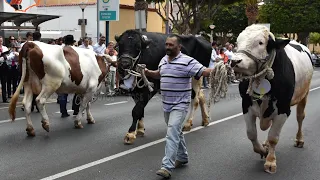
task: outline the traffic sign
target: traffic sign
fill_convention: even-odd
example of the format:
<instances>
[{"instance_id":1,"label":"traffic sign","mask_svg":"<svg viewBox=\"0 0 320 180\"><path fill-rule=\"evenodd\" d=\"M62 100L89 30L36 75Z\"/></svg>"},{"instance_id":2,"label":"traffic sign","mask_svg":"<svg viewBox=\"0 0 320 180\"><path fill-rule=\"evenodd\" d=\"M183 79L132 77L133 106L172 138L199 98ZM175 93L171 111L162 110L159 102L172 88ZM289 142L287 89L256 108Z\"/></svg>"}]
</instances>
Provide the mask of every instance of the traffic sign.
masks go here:
<instances>
[{"instance_id":1,"label":"traffic sign","mask_svg":"<svg viewBox=\"0 0 320 180\"><path fill-rule=\"evenodd\" d=\"M97 0L99 1L98 6L98 13L99 21L119 21L119 0Z\"/></svg>"}]
</instances>

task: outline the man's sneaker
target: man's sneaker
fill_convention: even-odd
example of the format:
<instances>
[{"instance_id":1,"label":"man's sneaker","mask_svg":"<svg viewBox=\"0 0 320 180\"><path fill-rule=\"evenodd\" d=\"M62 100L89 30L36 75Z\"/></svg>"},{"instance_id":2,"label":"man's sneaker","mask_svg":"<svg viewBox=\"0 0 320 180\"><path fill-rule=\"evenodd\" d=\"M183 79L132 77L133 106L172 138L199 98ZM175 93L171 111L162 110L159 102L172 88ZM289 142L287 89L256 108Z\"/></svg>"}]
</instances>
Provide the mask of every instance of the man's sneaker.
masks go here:
<instances>
[{"instance_id":1,"label":"man's sneaker","mask_svg":"<svg viewBox=\"0 0 320 180\"><path fill-rule=\"evenodd\" d=\"M175 168L179 168L188 163L188 161L184 161L184 162L177 160L175 162Z\"/></svg>"},{"instance_id":2,"label":"man's sneaker","mask_svg":"<svg viewBox=\"0 0 320 180\"><path fill-rule=\"evenodd\" d=\"M164 178L169 179L171 176L170 172L164 169L161 169L157 171L156 174Z\"/></svg>"}]
</instances>

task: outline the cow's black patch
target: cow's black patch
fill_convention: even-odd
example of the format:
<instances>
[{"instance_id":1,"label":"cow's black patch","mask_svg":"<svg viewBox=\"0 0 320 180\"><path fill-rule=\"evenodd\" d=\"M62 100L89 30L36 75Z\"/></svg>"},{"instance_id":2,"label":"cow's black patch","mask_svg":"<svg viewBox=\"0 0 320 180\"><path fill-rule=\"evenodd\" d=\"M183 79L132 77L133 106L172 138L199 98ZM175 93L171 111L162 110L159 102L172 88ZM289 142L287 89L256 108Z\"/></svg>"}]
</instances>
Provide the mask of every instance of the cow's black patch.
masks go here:
<instances>
[{"instance_id":1,"label":"cow's black patch","mask_svg":"<svg viewBox=\"0 0 320 180\"><path fill-rule=\"evenodd\" d=\"M300 52L304 51L302 47L300 45L289 43L289 45L295 49Z\"/></svg>"},{"instance_id":2,"label":"cow's black patch","mask_svg":"<svg viewBox=\"0 0 320 180\"><path fill-rule=\"evenodd\" d=\"M195 93L195 92L192 88L192 93L191 98L194 99L196 94Z\"/></svg>"}]
</instances>

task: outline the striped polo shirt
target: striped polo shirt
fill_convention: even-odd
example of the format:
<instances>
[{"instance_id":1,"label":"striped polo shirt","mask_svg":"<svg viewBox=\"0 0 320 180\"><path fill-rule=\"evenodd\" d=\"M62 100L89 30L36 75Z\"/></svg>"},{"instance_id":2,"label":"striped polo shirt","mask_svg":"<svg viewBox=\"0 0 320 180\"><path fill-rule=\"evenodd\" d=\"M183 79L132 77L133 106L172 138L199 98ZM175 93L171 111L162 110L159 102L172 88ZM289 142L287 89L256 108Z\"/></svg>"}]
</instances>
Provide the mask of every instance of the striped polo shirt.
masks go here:
<instances>
[{"instance_id":1,"label":"striped polo shirt","mask_svg":"<svg viewBox=\"0 0 320 180\"><path fill-rule=\"evenodd\" d=\"M163 107L164 112L170 112L173 110L183 110L187 111L189 107L191 101L192 83L192 77L195 77L197 79L201 77L202 73L205 69L203 65L193 58L186 55L180 52L178 56L174 58L170 63L168 60L168 56L163 57L158 66L160 73L161 77L160 82L161 82L160 87L162 97Z\"/></svg>"}]
</instances>

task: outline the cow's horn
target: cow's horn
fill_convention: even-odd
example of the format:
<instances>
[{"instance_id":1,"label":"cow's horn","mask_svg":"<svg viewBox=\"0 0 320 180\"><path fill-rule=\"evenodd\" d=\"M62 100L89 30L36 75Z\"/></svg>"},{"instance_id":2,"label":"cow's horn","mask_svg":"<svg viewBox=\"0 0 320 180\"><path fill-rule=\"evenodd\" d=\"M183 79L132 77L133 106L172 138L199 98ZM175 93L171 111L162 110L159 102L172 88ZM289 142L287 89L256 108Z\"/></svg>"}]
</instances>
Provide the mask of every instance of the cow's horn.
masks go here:
<instances>
[{"instance_id":1,"label":"cow's horn","mask_svg":"<svg viewBox=\"0 0 320 180\"><path fill-rule=\"evenodd\" d=\"M114 35L116 36L114 37L117 42L119 41L120 37L118 35Z\"/></svg>"}]
</instances>

